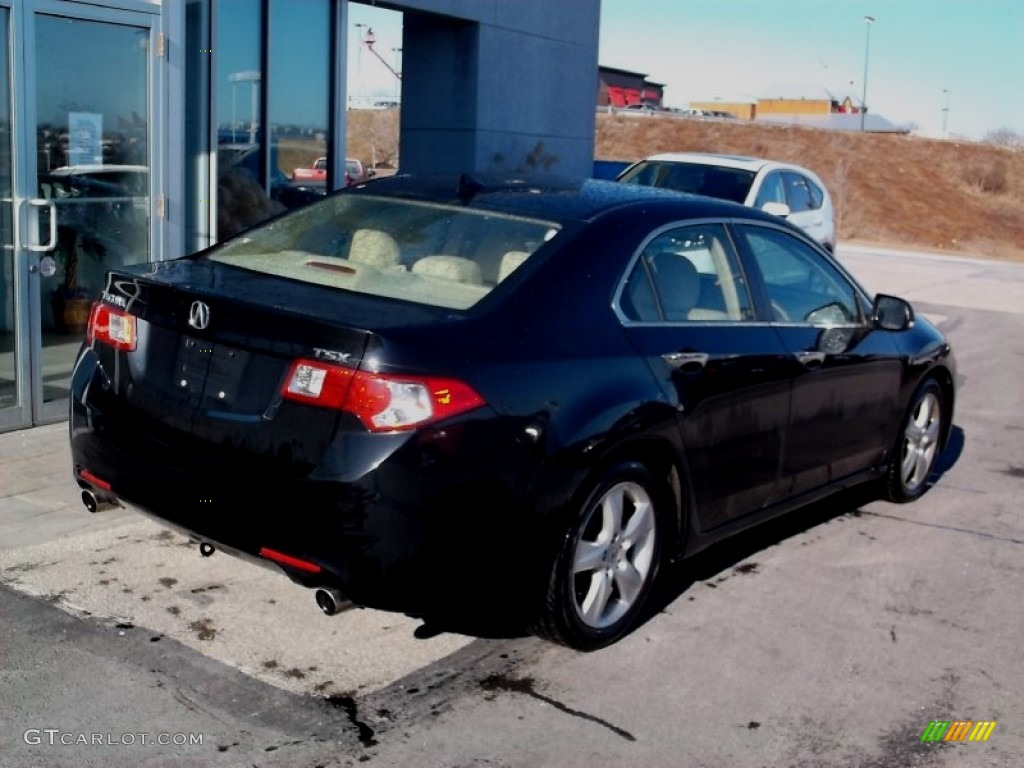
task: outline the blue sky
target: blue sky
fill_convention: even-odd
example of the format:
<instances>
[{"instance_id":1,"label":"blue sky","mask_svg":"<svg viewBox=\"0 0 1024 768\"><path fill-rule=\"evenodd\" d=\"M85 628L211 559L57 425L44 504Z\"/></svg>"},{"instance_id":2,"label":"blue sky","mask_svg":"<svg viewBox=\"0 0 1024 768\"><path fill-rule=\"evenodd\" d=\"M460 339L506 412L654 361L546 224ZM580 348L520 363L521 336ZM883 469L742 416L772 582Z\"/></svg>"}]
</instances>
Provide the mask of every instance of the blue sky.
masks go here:
<instances>
[{"instance_id":1,"label":"blue sky","mask_svg":"<svg viewBox=\"0 0 1024 768\"><path fill-rule=\"evenodd\" d=\"M863 86L867 25L862 18L868 14L876 19L870 30L867 106L897 124L915 123L924 134L941 135L946 104L948 133L979 139L989 130L1006 127L1024 133L1024 0L648 0L601 0L600 64L646 73L651 80L665 84L665 102L671 106L686 106L690 100L757 98L780 88L824 88L860 98ZM377 49L392 62L391 48L400 47L400 15L354 3L350 5L350 23L367 23L374 28ZM364 52L360 63L353 58L350 65L350 93L393 93L393 78Z\"/></svg>"}]
</instances>

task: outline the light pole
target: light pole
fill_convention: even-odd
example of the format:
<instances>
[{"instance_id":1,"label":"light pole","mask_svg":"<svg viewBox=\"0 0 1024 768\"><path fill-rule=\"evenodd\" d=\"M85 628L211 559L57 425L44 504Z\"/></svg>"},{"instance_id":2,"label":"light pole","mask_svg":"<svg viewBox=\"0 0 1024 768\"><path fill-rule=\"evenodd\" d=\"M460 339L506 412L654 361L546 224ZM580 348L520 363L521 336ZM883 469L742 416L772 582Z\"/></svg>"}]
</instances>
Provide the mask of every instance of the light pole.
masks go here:
<instances>
[{"instance_id":1,"label":"light pole","mask_svg":"<svg viewBox=\"0 0 1024 768\"><path fill-rule=\"evenodd\" d=\"M361 107L362 88L361 71L361 59L363 43L363 37L360 30L368 27L368 25L363 23L355 23L354 26L358 40L357 55L356 80L356 101L357 107Z\"/></svg>"},{"instance_id":2,"label":"light pole","mask_svg":"<svg viewBox=\"0 0 1024 768\"><path fill-rule=\"evenodd\" d=\"M948 138L948 132L947 128L948 122L948 115L950 108L950 97L947 89L943 89L943 93L945 98L943 110L943 118L942 129L944 138Z\"/></svg>"},{"instance_id":3,"label":"light pole","mask_svg":"<svg viewBox=\"0 0 1024 768\"><path fill-rule=\"evenodd\" d=\"M866 25L866 33L864 63L864 74L862 84L862 95L861 112L860 129L863 133L865 129L866 107L867 82L868 74L870 34L871 25L877 20L872 16L866 15L862 18Z\"/></svg>"}]
</instances>

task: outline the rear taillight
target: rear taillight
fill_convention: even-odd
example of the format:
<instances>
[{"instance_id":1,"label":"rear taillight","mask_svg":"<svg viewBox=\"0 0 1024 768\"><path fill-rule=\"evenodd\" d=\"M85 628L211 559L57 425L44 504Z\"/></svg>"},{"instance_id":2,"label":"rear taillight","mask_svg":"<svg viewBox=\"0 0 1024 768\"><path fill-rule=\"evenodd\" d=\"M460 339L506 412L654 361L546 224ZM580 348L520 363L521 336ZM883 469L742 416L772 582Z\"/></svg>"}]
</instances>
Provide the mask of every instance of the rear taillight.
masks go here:
<instances>
[{"instance_id":1,"label":"rear taillight","mask_svg":"<svg viewBox=\"0 0 1024 768\"><path fill-rule=\"evenodd\" d=\"M105 304L98 302L93 305L90 315L87 334L87 342L99 341L122 351L132 351L136 349L137 338L136 331L136 320L134 316Z\"/></svg>"},{"instance_id":2,"label":"rear taillight","mask_svg":"<svg viewBox=\"0 0 1024 768\"><path fill-rule=\"evenodd\" d=\"M485 404L484 399L465 383L454 379L437 377L409 377L367 372L301 359L292 364L282 394L287 399L353 413L370 431L381 432L409 429L427 424L477 408Z\"/></svg>"}]
</instances>

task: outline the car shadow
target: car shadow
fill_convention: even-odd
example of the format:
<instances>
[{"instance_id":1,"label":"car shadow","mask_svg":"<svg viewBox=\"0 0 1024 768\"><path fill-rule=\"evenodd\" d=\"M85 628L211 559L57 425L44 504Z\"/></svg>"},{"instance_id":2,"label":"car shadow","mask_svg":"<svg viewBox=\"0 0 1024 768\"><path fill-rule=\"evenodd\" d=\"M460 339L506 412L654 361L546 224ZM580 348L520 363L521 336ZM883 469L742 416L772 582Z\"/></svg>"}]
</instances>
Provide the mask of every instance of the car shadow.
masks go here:
<instances>
[{"instance_id":1,"label":"car shadow","mask_svg":"<svg viewBox=\"0 0 1024 768\"><path fill-rule=\"evenodd\" d=\"M840 492L814 503L752 527L710 547L681 562L668 565L662 573L641 625L665 610L698 583L714 588L733 574L754 574L757 569L756 563L745 562L758 553L820 526L845 517L859 517L864 506L883 499L878 483L867 483ZM960 460L965 444L965 433L961 427L954 425L945 449L937 458L928 482L929 487L933 486Z\"/></svg>"},{"instance_id":2,"label":"car shadow","mask_svg":"<svg viewBox=\"0 0 1024 768\"><path fill-rule=\"evenodd\" d=\"M863 507L882 498L879 483L867 483L837 493L817 502L756 525L715 544L683 561L663 566L657 585L637 629L685 596L692 601L696 596L686 594L699 583L713 589L734 574L750 575L757 573L757 563L746 562L758 553L838 519L860 516ZM428 639L444 632L489 639L512 639L528 637L535 602L524 596L504 596L501 611L486 609L461 609L432 613L419 617L424 623L413 632L417 639ZM962 454L965 442L965 432L954 425L946 447L937 460L928 484L933 485L956 464Z\"/></svg>"},{"instance_id":3,"label":"car shadow","mask_svg":"<svg viewBox=\"0 0 1024 768\"><path fill-rule=\"evenodd\" d=\"M962 428L954 424L951 429L949 439L944 450L937 459L932 475L929 479L930 484L934 484L957 463L961 456L965 445L965 434Z\"/></svg>"}]
</instances>

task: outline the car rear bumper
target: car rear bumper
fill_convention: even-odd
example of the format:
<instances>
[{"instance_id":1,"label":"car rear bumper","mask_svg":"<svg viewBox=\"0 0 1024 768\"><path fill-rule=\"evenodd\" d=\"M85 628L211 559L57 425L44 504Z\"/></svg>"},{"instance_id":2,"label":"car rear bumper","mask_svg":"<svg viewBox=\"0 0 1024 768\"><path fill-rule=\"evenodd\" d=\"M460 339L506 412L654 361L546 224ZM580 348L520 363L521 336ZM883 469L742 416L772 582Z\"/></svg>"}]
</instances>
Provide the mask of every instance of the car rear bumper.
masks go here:
<instances>
[{"instance_id":1,"label":"car rear bumper","mask_svg":"<svg viewBox=\"0 0 1024 768\"><path fill-rule=\"evenodd\" d=\"M412 432L377 435L340 431L316 467L216 446L138 412L129 411L116 398L103 394L103 373L100 365L79 365L72 383L70 439L74 474L81 487L128 504L199 541L231 554L278 568L306 587L335 587L359 605L419 613L438 597L479 587L478 571L510 567L530 542L524 479L512 463L494 462L494 446L478 446L480 461L464 467L465 441L476 441L471 423L450 425L433 433ZM267 549L305 563L299 568L260 555Z\"/></svg>"}]
</instances>

